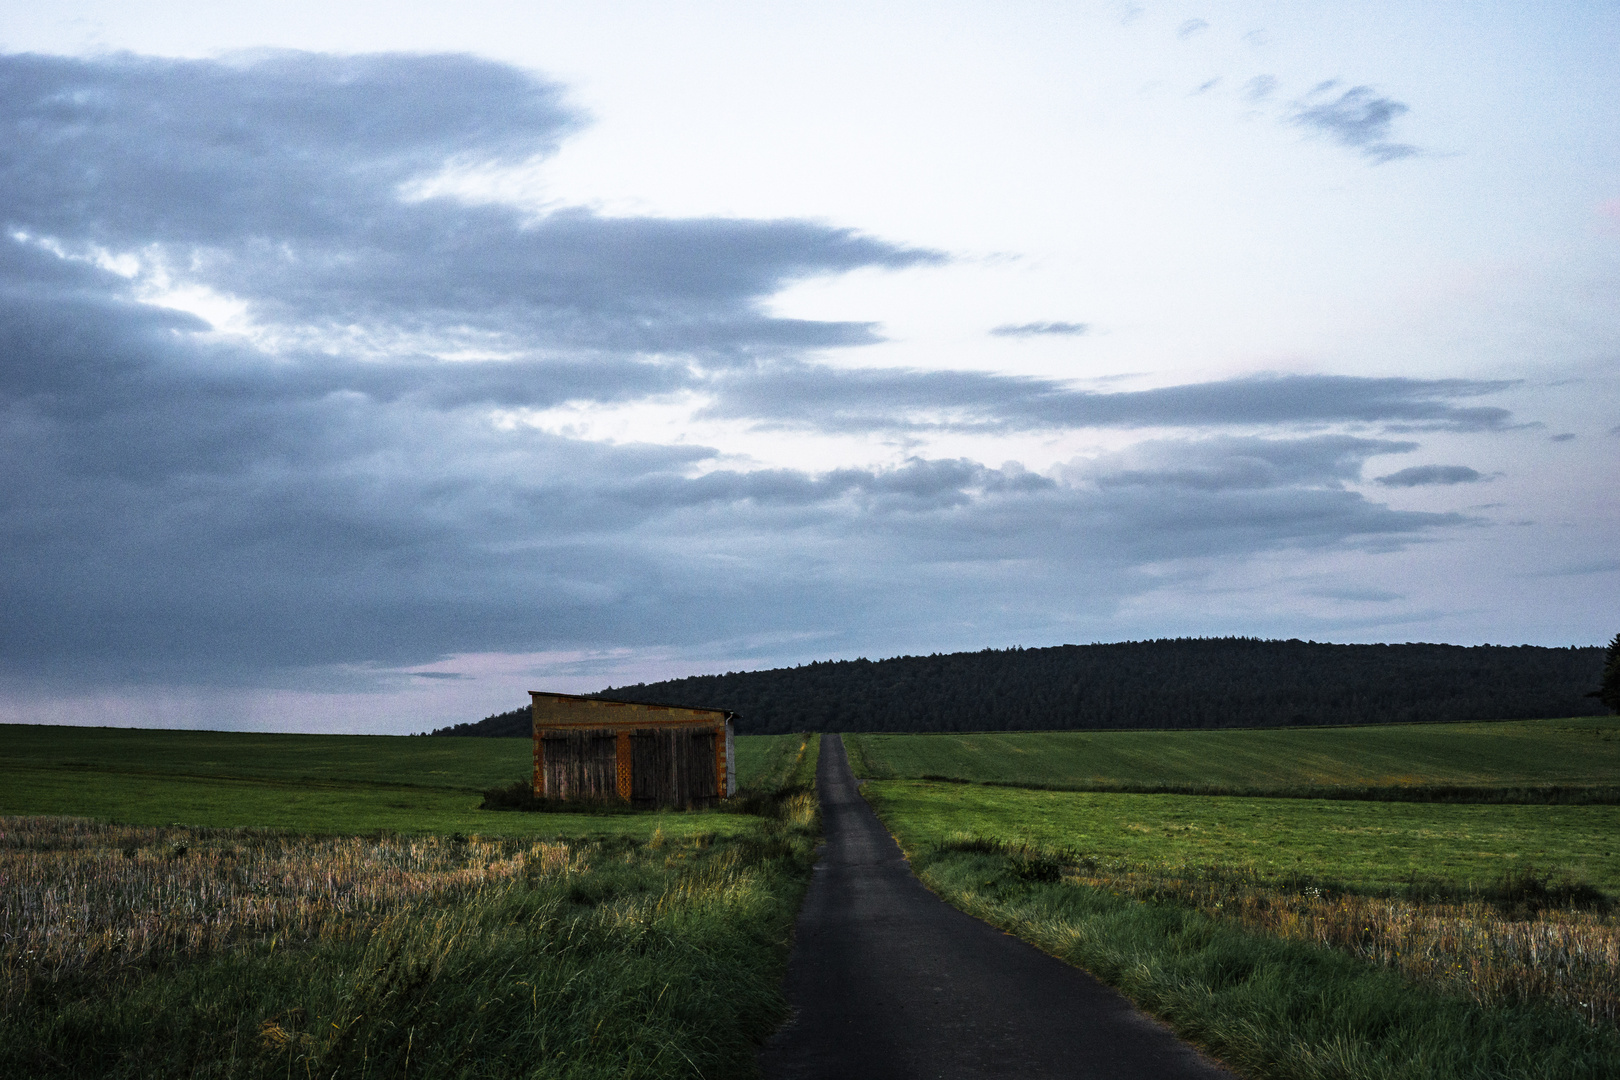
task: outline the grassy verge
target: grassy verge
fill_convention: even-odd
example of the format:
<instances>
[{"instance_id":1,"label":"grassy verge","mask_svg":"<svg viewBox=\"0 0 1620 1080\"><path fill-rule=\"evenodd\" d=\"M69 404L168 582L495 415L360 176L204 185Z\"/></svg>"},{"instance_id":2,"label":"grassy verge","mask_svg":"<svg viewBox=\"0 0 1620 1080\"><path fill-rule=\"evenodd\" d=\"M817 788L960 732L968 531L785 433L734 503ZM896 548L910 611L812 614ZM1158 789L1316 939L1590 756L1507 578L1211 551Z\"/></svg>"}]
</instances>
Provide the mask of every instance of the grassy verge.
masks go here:
<instances>
[{"instance_id":1,"label":"grassy verge","mask_svg":"<svg viewBox=\"0 0 1620 1080\"><path fill-rule=\"evenodd\" d=\"M736 740L738 759L739 788L775 790L787 788L810 788L814 787L821 735L801 734L740 737Z\"/></svg>"},{"instance_id":2,"label":"grassy verge","mask_svg":"<svg viewBox=\"0 0 1620 1080\"><path fill-rule=\"evenodd\" d=\"M785 1014L778 986L816 835L815 801L802 791L773 802L748 834L550 842L480 837L318 838L240 830L121 827L58 818L0 819L0 905L6 924L0 939L0 1075L143 1077L171 1076L706 1077L751 1075L754 1047Z\"/></svg>"},{"instance_id":3,"label":"grassy verge","mask_svg":"<svg viewBox=\"0 0 1620 1080\"><path fill-rule=\"evenodd\" d=\"M1191 1038L1248 1074L1267 1077L1620 1077L1620 918L1615 913L1619 811L1615 807L1363 803L1038 791L980 785L871 780L862 789L909 855L920 878L952 903L1100 976Z\"/></svg>"},{"instance_id":4,"label":"grassy verge","mask_svg":"<svg viewBox=\"0 0 1620 1080\"><path fill-rule=\"evenodd\" d=\"M1620 716L1578 719L1320 729L850 735L845 740L858 776L876 779L923 779L1074 791L1393 801L1594 804L1620 804Z\"/></svg>"},{"instance_id":5,"label":"grassy verge","mask_svg":"<svg viewBox=\"0 0 1620 1080\"><path fill-rule=\"evenodd\" d=\"M1620 1076L1620 1035L1612 1025L1591 1023L1570 1009L1527 999L1486 1005L1339 949L1246 926L1240 920L1218 917L1178 899L1142 897L1094 878L1088 885L1065 880L1061 859L995 841L959 840L909 851L914 867L925 882L959 907L1094 973L1247 1075L1272 1078L1390 1078L1513 1077L1569 1080Z\"/></svg>"}]
</instances>

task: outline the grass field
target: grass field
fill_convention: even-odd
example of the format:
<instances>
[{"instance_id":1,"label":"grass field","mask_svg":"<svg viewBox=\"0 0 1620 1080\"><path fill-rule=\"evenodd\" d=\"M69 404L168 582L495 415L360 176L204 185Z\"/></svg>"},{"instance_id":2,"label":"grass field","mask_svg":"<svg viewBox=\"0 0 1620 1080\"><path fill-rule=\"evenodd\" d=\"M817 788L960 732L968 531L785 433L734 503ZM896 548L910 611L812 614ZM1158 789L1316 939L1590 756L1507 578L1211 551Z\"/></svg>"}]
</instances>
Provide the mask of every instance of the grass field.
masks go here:
<instances>
[{"instance_id":1,"label":"grass field","mask_svg":"<svg viewBox=\"0 0 1620 1080\"><path fill-rule=\"evenodd\" d=\"M533 743L528 739L339 736L0 725L0 814L59 814L141 825L182 824L207 827L271 827L320 832L458 832L518 836L649 835L657 827L668 833L733 832L745 827L725 812L673 812L655 815L504 814L478 810L484 790L530 774ZM752 786L769 776L783 754L795 752L803 741L797 736L744 736L737 739L739 785Z\"/></svg>"},{"instance_id":2,"label":"grass field","mask_svg":"<svg viewBox=\"0 0 1620 1080\"><path fill-rule=\"evenodd\" d=\"M1620 719L1392 728L1263 731L845 736L866 796L905 849L920 877L949 901L1095 973L1243 1072L1265 1077L1616 1077L1620 1067L1620 806L1536 800L1535 789L1593 790L1620 783ZM1445 801L1390 799L1367 791L1424 789ZM1531 796L1498 799L1504 788Z\"/></svg>"},{"instance_id":3,"label":"grass field","mask_svg":"<svg viewBox=\"0 0 1620 1080\"><path fill-rule=\"evenodd\" d=\"M969 832L1140 864L1213 865L1251 870L1272 880L1301 875L1365 891L1386 890L1416 880L1482 887L1526 866L1573 875L1605 890L1620 894L1620 806L1480 805L1065 792L916 781L870 781L862 790L907 849L931 846L956 833Z\"/></svg>"},{"instance_id":4,"label":"grass field","mask_svg":"<svg viewBox=\"0 0 1620 1080\"><path fill-rule=\"evenodd\" d=\"M779 985L818 830L815 798L801 786L814 775L818 737L738 739L739 778L755 790L728 812L577 814L478 811L479 789L528 769L528 740L384 739L0 728L0 807L30 816L0 816L0 1075L51 1077L719 1077L752 1075L755 1045L786 1015Z\"/></svg>"},{"instance_id":5,"label":"grass field","mask_svg":"<svg viewBox=\"0 0 1620 1080\"><path fill-rule=\"evenodd\" d=\"M1614 922L1585 915L1510 924L1477 907L1423 908L1420 921L1391 901L1356 904L1345 899L1251 888L1212 890L1208 879L1190 881L1204 897L1167 888L1164 874L1131 874L1127 868L1066 864L1065 858L981 839L963 838L943 846L911 852L913 868L947 901L1093 973L1245 1076L1270 1080L1456 1080L1610 1080L1620 1076L1620 1032L1612 1022L1620 960ZM1417 963L1389 954L1417 946ZM1413 933L1399 934L1401 919Z\"/></svg>"},{"instance_id":6,"label":"grass field","mask_svg":"<svg viewBox=\"0 0 1620 1080\"><path fill-rule=\"evenodd\" d=\"M849 735L845 740L858 775L879 779L939 777L980 782L1095 790L1327 794L1333 789L1480 789L1595 788L1620 789L1620 716L1576 719L1363 727L1245 730Z\"/></svg>"}]
</instances>

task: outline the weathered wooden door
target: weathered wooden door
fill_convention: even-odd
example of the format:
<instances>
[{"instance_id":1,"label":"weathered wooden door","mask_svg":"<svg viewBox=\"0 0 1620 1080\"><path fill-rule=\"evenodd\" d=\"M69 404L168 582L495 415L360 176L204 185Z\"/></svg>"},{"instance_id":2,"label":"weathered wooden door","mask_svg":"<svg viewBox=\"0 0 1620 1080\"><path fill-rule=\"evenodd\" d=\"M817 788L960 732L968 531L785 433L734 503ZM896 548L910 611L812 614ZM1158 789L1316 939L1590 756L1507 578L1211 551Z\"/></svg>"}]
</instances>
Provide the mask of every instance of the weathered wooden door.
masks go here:
<instances>
[{"instance_id":1,"label":"weathered wooden door","mask_svg":"<svg viewBox=\"0 0 1620 1080\"><path fill-rule=\"evenodd\" d=\"M617 798L617 762L615 733L609 729L547 731L543 738L545 792L548 797L571 800L606 801Z\"/></svg>"},{"instance_id":2,"label":"weathered wooden door","mask_svg":"<svg viewBox=\"0 0 1620 1080\"><path fill-rule=\"evenodd\" d=\"M713 805L717 797L716 782L715 733L709 728L638 729L632 736L632 804L639 807L671 806L685 808Z\"/></svg>"}]
</instances>

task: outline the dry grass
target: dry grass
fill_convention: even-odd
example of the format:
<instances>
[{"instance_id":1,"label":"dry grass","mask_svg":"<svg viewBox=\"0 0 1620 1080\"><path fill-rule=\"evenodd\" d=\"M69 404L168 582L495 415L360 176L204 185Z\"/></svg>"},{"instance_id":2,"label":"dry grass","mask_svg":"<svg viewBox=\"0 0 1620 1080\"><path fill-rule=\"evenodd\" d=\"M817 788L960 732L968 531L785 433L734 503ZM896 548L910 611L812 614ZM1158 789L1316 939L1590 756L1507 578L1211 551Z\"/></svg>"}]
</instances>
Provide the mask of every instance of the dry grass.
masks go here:
<instances>
[{"instance_id":1,"label":"dry grass","mask_svg":"<svg viewBox=\"0 0 1620 1080\"><path fill-rule=\"evenodd\" d=\"M248 831L116 826L69 818L0 817L0 1001L12 1001L36 977L52 978L165 958L196 957L250 941L296 945L321 936L358 934L403 901L472 891L516 878L584 869L589 852L558 843L427 837L402 838L306 837Z\"/></svg>"},{"instance_id":2,"label":"dry grass","mask_svg":"<svg viewBox=\"0 0 1620 1080\"><path fill-rule=\"evenodd\" d=\"M1226 868L1134 865L992 842L1015 856L1024 873L1037 879L1060 880L1136 899L1174 902L1278 937L1326 945L1394 969L1411 978L1491 1004L1544 1000L1576 1010L1593 1023L1620 1024L1620 921L1596 893L1596 908L1588 890L1560 886L1530 870L1479 897L1430 900L1337 892L1306 881L1276 882ZM946 847L980 849L987 842L964 835L948 840Z\"/></svg>"}]
</instances>

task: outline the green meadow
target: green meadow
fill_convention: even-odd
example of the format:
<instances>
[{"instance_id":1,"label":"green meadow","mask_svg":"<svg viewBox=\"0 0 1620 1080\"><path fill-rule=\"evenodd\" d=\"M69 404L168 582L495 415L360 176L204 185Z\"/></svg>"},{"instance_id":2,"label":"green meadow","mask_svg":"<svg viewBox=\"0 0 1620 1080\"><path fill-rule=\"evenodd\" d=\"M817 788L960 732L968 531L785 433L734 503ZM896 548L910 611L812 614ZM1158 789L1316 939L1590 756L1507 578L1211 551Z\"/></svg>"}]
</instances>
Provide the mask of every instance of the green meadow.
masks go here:
<instances>
[{"instance_id":1,"label":"green meadow","mask_svg":"<svg viewBox=\"0 0 1620 1080\"><path fill-rule=\"evenodd\" d=\"M1180 790L1204 792L1285 793L1310 790L1460 788L1509 789L1613 787L1620 784L1620 716L1573 719L1355 727L1184 731L1080 731L1025 733L867 734L845 736L851 760L859 775L880 779L944 778L1025 786L1099 790Z\"/></svg>"},{"instance_id":2,"label":"green meadow","mask_svg":"<svg viewBox=\"0 0 1620 1080\"><path fill-rule=\"evenodd\" d=\"M1095 974L1245 1075L1271 1078L1620 1077L1620 804L1620 718L1356 728L1173 732L1085 732L844 736L865 796L899 840L919 877L947 901Z\"/></svg>"},{"instance_id":3,"label":"green meadow","mask_svg":"<svg viewBox=\"0 0 1620 1080\"><path fill-rule=\"evenodd\" d=\"M309 832L364 833L372 832L471 833L508 836L650 835L656 828L671 834L745 831L748 823L720 810L627 815L503 813L479 810L483 791L530 775L533 743L527 738L501 739L282 734L0 725L0 815L70 815L126 824L280 828ZM782 779L772 773L804 743L800 736L739 736L737 743L739 785L749 787Z\"/></svg>"},{"instance_id":4,"label":"green meadow","mask_svg":"<svg viewBox=\"0 0 1620 1080\"><path fill-rule=\"evenodd\" d=\"M738 738L739 778L748 795L714 811L569 813L480 810L481 791L526 775L531 753L528 739L394 738L13 727L0 728L0 1077L168 1077L751 1077L756 1047L787 1014L779 986L820 826L812 784L819 736Z\"/></svg>"},{"instance_id":5,"label":"green meadow","mask_svg":"<svg viewBox=\"0 0 1620 1080\"><path fill-rule=\"evenodd\" d=\"M1620 893L1620 806L1480 805L1051 791L919 781L869 781L862 791L907 850L939 845L955 834L970 833L1048 848L1078 851L1097 859L1171 865L1214 865L1253 872L1270 879L1304 876L1360 890L1384 890L1422 880L1483 887L1526 867L1572 875L1605 890Z\"/></svg>"},{"instance_id":6,"label":"green meadow","mask_svg":"<svg viewBox=\"0 0 1620 1080\"><path fill-rule=\"evenodd\" d=\"M1566 874L1620 893L1620 806L1494 801L1495 792L1610 790L1620 786L1620 717L1469 724L1229 731L851 735L844 739L868 797L906 847L927 846L961 832L1081 851L1098 858L1157 864L1218 865L1278 877L1306 874L1360 889L1381 889L1422 879L1477 886L1529 867ZM1451 792L1457 801L1433 802L1343 798L1274 798L1265 794L1421 793L1425 789Z\"/></svg>"}]
</instances>

